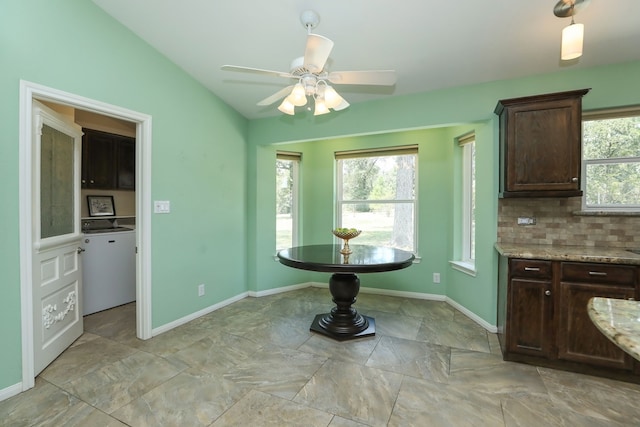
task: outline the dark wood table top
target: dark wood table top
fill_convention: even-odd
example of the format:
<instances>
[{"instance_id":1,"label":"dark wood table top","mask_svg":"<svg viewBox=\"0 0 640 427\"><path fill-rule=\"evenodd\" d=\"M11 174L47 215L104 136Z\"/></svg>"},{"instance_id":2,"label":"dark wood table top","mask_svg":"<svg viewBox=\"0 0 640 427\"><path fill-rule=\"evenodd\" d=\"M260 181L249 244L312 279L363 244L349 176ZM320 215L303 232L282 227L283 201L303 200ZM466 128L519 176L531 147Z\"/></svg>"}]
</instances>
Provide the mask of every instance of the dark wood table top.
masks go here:
<instances>
[{"instance_id":1,"label":"dark wood table top","mask_svg":"<svg viewBox=\"0 0 640 427\"><path fill-rule=\"evenodd\" d=\"M313 271L351 274L360 273L368 273L392 271L402 269L410 266L415 258L411 252L401 250L393 248L363 245L350 245L352 253L347 256L340 253L341 245L337 244L324 244L318 245L299 246L280 251L277 255L282 264L294 268Z\"/></svg>"}]
</instances>

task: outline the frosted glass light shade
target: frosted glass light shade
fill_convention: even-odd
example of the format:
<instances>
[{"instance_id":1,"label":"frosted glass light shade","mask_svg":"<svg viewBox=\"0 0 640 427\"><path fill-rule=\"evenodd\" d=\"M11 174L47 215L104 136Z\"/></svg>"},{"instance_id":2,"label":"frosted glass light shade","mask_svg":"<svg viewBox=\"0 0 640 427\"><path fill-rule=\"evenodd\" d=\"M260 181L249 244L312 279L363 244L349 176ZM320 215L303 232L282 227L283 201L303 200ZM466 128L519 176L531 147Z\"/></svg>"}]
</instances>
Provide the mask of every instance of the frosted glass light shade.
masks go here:
<instances>
[{"instance_id":1,"label":"frosted glass light shade","mask_svg":"<svg viewBox=\"0 0 640 427\"><path fill-rule=\"evenodd\" d=\"M571 60L580 57L582 54L583 47L584 25L572 23L562 30L562 36L561 59L564 60Z\"/></svg>"},{"instance_id":2,"label":"frosted glass light shade","mask_svg":"<svg viewBox=\"0 0 640 427\"><path fill-rule=\"evenodd\" d=\"M326 114L330 112L325 103L324 100L320 99L321 98L316 98L315 105L314 116Z\"/></svg>"},{"instance_id":3,"label":"frosted glass light shade","mask_svg":"<svg viewBox=\"0 0 640 427\"><path fill-rule=\"evenodd\" d=\"M287 96L283 101L278 108L278 110L286 114L290 115L294 115L295 113L295 108L288 98Z\"/></svg>"},{"instance_id":4,"label":"frosted glass light shade","mask_svg":"<svg viewBox=\"0 0 640 427\"><path fill-rule=\"evenodd\" d=\"M293 87L291 94L287 97L292 104L296 106L303 106L307 103L307 99L305 89L302 84L298 83Z\"/></svg>"},{"instance_id":5,"label":"frosted glass light shade","mask_svg":"<svg viewBox=\"0 0 640 427\"><path fill-rule=\"evenodd\" d=\"M329 108L333 108L339 105L343 100L343 99L332 87L327 85L324 91L324 95L325 105Z\"/></svg>"}]
</instances>

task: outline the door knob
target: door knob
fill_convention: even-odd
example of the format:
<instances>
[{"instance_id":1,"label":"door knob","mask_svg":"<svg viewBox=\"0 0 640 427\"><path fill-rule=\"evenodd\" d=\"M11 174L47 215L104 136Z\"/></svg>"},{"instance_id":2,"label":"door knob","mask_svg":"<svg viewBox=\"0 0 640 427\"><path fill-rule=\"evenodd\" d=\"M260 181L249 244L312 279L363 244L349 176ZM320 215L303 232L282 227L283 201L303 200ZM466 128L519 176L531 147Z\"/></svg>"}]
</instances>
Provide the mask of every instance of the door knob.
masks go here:
<instances>
[{"instance_id":1,"label":"door knob","mask_svg":"<svg viewBox=\"0 0 640 427\"><path fill-rule=\"evenodd\" d=\"M551 291L550 290L546 290L545 293L546 296L550 296L551 295Z\"/></svg>"},{"instance_id":2,"label":"door knob","mask_svg":"<svg viewBox=\"0 0 640 427\"><path fill-rule=\"evenodd\" d=\"M77 253L80 254L83 252L85 252L85 249L81 247L78 247L77 249Z\"/></svg>"}]
</instances>

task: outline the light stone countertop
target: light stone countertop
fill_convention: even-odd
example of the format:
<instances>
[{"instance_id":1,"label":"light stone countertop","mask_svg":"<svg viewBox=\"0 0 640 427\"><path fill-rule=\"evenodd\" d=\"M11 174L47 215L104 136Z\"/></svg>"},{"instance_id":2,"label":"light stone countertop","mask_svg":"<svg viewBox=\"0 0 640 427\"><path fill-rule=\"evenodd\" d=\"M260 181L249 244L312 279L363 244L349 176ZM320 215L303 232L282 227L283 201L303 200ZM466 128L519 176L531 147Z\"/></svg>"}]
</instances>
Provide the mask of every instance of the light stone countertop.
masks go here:
<instances>
[{"instance_id":1,"label":"light stone countertop","mask_svg":"<svg viewBox=\"0 0 640 427\"><path fill-rule=\"evenodd\" d=\"M590 318L595 325L606 337L623 350L637 360L640 360L640 301L633 301L600 297L590 298L588 305L588 313Z\"/></svg>"},{"instance_id":2,"label":"light stone countertop","mask_svg":"<svg viewBox=\"0 0 640 427\"><path fill-rule=\"evenodd\" d=\"M511 258L535 259L564 261L587 262L621 264L640 265L640 255L621 248L591 247L526 244L496 243L495 248L501 255Z\"/></svg>"}]
</instances>

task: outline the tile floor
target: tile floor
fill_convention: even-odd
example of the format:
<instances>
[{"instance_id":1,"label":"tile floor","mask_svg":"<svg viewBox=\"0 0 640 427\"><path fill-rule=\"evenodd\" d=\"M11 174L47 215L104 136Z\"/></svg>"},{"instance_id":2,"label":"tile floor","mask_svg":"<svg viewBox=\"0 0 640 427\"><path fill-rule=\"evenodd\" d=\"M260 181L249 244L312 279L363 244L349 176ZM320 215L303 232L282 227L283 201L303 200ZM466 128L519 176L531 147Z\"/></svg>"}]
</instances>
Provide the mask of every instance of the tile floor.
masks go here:
<instances>
[{"instance_id":1,"label":"tile floor","mask_svg":"<svg viewBox=\"0 0 640 427\"><path fill-rule=\"evenodd\" d=\"M147 341L135 338L135 303L85 317L85 334L39 375L34 388L0 403L0 426L10 426L318 426L640 426L640 386L571 373L507 362L501 360L497 338L445 303L368 294L361 294L356 305L360 312L376 318L377 336L340 343L308 331L314 315L331 309L328 289L309 288L271 296L242 300Z\"/></svg>"}]
</instances>

